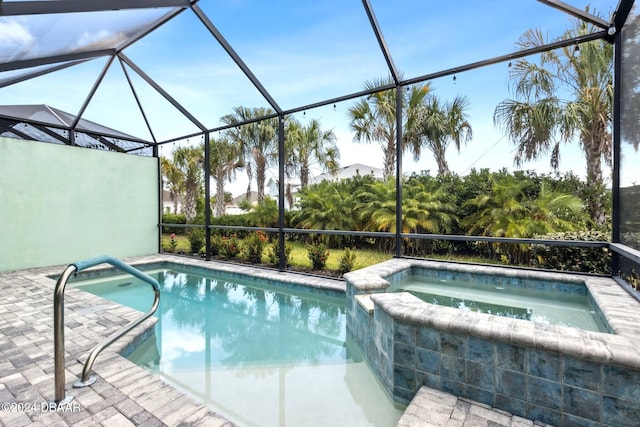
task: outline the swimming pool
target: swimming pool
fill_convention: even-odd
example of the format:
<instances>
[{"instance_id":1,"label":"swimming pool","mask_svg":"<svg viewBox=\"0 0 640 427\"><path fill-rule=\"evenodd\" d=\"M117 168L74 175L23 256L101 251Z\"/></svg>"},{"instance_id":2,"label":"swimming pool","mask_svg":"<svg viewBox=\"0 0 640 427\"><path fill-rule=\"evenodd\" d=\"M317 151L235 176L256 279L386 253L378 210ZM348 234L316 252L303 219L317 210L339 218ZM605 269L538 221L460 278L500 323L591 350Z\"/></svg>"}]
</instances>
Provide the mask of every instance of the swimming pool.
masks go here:
<instances>
[{"instance_id":1,"label":"swimming pool","mask_svg":"<svg viewBox=\"0 0 640 427\"><path fill-rule=\"evenodd\" d=\"M364 361L358 348L346 335L346 314L344 293L301 286L294 283L283 283L176 265L142 268L161 283L161 303L156 315L159 319L153 339L147 340L128 356L130 360L154 372L179 389L197 398L229 419L241 425L261 426L296 425L393 426L401 415L405 406L392 402ZM73 286L141 311L146 311L150 307L151 293L148 286L129 276L120 275L111 277L100 277L71 282Z\"/></svg>"}]
</instances>

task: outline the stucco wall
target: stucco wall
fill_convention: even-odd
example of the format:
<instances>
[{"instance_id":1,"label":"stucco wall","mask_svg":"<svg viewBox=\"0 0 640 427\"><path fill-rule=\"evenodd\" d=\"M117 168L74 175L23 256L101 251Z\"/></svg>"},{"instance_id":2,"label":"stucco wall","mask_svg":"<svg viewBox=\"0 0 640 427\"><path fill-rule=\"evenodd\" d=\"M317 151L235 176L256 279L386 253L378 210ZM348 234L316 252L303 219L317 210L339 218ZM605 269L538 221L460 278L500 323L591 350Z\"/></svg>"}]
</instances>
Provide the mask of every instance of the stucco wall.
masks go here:
<instances>
[{"instance_id":1,"label":"stucco wall","mask_svg":"<svg viewBox=\"0 0 640 427\"><path fill-rule=\"evenodd\" d=\"M100 255L109 255L120 257L157 253L157 228L159 204L157 188L158 177L157 159L74 147L4 138L0 138L0 271L64 264Z\"/></svg>"}]
</instances>

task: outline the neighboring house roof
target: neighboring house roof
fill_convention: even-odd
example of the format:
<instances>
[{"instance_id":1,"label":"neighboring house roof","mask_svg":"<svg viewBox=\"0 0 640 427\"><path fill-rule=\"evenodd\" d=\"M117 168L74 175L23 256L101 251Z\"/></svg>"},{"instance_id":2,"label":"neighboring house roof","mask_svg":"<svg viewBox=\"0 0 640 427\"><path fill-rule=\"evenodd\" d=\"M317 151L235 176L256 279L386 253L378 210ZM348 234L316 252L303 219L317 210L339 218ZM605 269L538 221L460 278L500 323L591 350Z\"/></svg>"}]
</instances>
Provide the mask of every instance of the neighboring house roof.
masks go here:
<instances>
[{"instance_id":1,"label":"neighboring house roof","mask_svg":"<svg viewBox=\"0 0 640 427\"><path fill-rule=\"evenodd\" d=\"M368 175L373 175L374 178L379 179L383 179L384 173L382 169L358 163L346 166L339 169L336 174L324 173L312 179L316 182L320 182L324 180L335 181L351 178L357 175L363 176Z\"/></svg>"},{"instance_id":2,"label":"neighboring house roof","mask_svg":"<svg viewBox=\"0 0 640 427\"><path fill-rule=\"evenodd\" d=\"M237 205L247 198L247 194L245 193L241 193L243 194L237 196L233 198L230 204L233 205ZM251 191L249 194L249 200L253 205L253 203L257 203L258 199L258 193L255 191Z\"/></svg>"},{"instance_id":3,"label":"neighboring house roof","mask_svg":"<svg viewBox=\"0 0 640 427\"><path fill-rule=\"evenodd\" d=\"M172 203L174 202L174 198L172 196L170 191L168 190L163 190L163 202L168 202ZM177 198L178 203L182 202L181 201L181 199L180 195L176 195L175 197Z\"/></svg>"}]
</instances>

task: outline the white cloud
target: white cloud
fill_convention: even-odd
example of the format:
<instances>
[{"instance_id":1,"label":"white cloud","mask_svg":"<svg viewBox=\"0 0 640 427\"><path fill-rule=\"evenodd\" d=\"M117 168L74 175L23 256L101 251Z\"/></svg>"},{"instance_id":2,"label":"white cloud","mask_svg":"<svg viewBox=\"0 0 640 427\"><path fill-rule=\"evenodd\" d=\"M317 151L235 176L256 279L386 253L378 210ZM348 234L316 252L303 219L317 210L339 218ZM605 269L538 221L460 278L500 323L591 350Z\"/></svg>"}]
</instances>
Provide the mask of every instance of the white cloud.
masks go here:
<instances>
[{"instance_id":1,"label":"white cloud","mask_svg":"<svg viewBox=\"0 0 640 427\"><path fill-rule=\"evenodd\" d=\"M25 56L25 54L32 50L35 44L35 39L25 26L15 20L7 20L9 21L0 22L0 38L3 42L3 46L0 50L0 61L4 62L8 62L12 60L20 59Z\"/></svg>"}]
</instances>

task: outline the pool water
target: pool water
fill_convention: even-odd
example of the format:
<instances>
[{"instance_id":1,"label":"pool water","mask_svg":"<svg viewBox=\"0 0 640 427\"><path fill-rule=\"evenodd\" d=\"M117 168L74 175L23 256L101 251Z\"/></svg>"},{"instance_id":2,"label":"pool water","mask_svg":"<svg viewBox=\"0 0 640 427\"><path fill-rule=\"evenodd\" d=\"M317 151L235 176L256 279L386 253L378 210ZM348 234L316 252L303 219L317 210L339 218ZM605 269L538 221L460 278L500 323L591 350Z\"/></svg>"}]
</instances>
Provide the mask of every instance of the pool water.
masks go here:
<instances>
[{"instance_id":1,"label":"pool water","mask_svg":"<svg viewBox=\"0 0 640 427\"><path fill-rule=\"evenodd\" d=\"M345 296L333 296L296 289L251 283L250 279L245 280L216 275L205 269L195 274L174 267L146 272L159 281L161 288L160 305L155 315L159 318L154 339L147 340L127 358L156 373L181 390L195 397L232 421L243 426L394 426L405 408L392 402L363 360L357 347L346 336ZM127 275L75 282L71 285L141 311L148 311L154 298L149 285Z\"/></svg>"},{"instance_id":2,"label":"pool water","mask_svg":"<svg viewBox=\"0 0 640 427\"><path fill-rule=\"evenodd\" d=\"M387 292L396 292L407 291L429 303L447 306L465 310L474 311L543 323L559 325L600 332L609 332L608 328L594 308L584 286L584 292L564 292L525 287L510 286L426 277L412 275L394 282Z\"/></svg>"}]
</instances>

